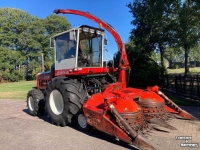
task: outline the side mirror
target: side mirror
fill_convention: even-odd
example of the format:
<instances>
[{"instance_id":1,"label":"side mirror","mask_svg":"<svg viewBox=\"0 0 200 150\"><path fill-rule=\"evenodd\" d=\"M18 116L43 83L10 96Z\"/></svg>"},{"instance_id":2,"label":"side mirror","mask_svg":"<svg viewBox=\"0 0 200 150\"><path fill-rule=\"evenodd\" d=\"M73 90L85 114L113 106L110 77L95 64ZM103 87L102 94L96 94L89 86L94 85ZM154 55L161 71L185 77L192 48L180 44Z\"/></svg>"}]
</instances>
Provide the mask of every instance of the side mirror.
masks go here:
<instances>
[{"instance_id":1,"label":"side mirror","mask_svg":"<svg viewBox=\"0 0 200 150\"><path fill-rule=\"evenodd\" d=\"M104 38L104 45L108 45L108 43L107 39Z\"/></svg>"}]
</instances>

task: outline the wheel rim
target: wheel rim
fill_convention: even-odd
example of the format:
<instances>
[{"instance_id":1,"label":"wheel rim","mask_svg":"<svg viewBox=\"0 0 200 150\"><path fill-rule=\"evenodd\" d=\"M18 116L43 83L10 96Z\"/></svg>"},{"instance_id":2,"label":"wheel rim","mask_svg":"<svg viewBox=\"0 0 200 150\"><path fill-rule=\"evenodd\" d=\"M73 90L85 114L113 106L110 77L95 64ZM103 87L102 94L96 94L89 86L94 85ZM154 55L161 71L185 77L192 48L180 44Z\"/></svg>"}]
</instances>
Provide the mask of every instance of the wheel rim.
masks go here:
<instances>
[{"instance_id":1,"label":"wheel rim","mask_svg":"<svg viewBox=\"0 0 200 150\"><path fill-rule=\"evenodd\" d=\"M32 96L31 95L28 99L29 110L30 109L32 112L34 109L34 101Z\"/></svg>"},{"instance_id":2,"label":"wheel rim","mask_svg":"<svg viewBox=\"0 0 200 150\"><path fill-rule=\"evenodd\" d=\"M50 107L53 113L57 115L61 114L63 111L64 107L64 103L63 98L61 94L58 90L53 90L50 95Z\"/></svg>"},{"instance_id":3,"label":"wheel rim","mask_svg":"<svg viewBox=\"0 0 200 150\"><path fill-rule=\"evenodd\" d=\"M78 123L81 128L85 129L87 126L87 124L85 116L82 114L81 113L78 117Z\"/></svg>"}]
</instances>

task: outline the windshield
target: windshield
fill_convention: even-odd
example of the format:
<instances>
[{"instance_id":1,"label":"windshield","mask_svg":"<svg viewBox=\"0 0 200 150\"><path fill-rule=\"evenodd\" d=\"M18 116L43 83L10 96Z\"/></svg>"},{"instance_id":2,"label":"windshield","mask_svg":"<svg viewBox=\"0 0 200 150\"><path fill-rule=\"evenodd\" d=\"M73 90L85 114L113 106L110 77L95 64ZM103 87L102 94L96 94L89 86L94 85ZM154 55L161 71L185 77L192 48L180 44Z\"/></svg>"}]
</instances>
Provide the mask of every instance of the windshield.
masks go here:
<instances>
[{"instance_id":1,"label":"windshield","mask_svg":"<svg viewBox=\"0 0 200 150\"><path fill-rule=\"evenodd\" d=\"M101 67L102 65L102 35L93 35L89 34L87 35L84 33L80 33L79 50L78 66L81 67Z\"/></svg>"}]
</instances>

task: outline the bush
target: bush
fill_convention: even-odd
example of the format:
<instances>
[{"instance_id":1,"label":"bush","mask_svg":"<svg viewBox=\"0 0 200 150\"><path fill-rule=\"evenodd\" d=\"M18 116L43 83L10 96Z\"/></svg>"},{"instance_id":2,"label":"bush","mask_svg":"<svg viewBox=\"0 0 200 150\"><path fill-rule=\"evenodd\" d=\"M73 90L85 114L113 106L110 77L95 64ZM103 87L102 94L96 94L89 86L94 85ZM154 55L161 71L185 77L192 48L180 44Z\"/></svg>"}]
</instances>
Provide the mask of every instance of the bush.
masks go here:
<instances>
[{"instance_id":1,"label":"bush","mask_svg":"<svg viewBox=\"0 0 200 150\"><path fill-rule=\"evenodd\" d=\"M47 71L51 70L51 67L53 63L54 62L49 61L45 62L44 66L45 64L45 71Z\"/></svg>"},{"instance_id":2,"label":"bush","mask_svg":"<svg viewBox=\"0 0 200 150\"><path fill-rule=\"evenodd\" d=\"M1 76L1 80L3 80L9 82L17 82L21 80L23 80L23 73L21 72L18 71L20 70L15 70L11 72L11 73L7 71L3 71Z\"/></svg>"},{"instance_id":3,"label":"bush","mask_svg":"<svg viewBox=\"0 0 200 150\"><path fill-rule=\"evenodd\" d=\"M158 75L165 74L166 72L165 68L163 68L156 63L155 61L150 58L146 57L148 58L139 58L135 60L131 67L132 69L130 74L129 85L130 86L135 87L141 87L152 86L156 84L157 82L156 80Z\"/></svg>"},{"instance_id":4,"label":"bush","mask_svg":"<svg viewBox=\"0 0 200 150\"><path fill-rule=\"evenodd\" d=\"M9 81L10 77L10 73L6 71L3 71L2 74L2 79L6 81Z\"/></svg>"},{"instance_id":5,"label":"bush","mask_svg":"<svg viewBox=\"0 0 200 150\"><path fill-rule=\"evenodd\" d=\"M11 82L15 82L19 81L18 76L17 76L13 73L9 75L9 81Z\"/></svg>"},{"instance_id":6,"label":"bush","mask_svg":"<svg viewBox=\"0 0 200 150\"><path fill-rule=\"evenodd\" d=\"M36 68L36 69L32 71L32 77L35 81L37 74L41 72L41 68Z\"/></svg>"},{"instance_id":7,"label":"bush","mask_svg":"<svg viewBox=\"0 0 200 150\"><path fill-rule=\"evenodd\" d=\"M16 81L23 80L24 72L21 71L21 73L19 70L15 70L11 73L15 76Z\"/></svg>"},{"instance_id":8,"label":"bush","mask_svg":"<svg viewBox=\"0 0 200 150\"><path fill-rule=\"evenodd\" d=\"M157 78L159 75L163 75L167 73L166 69L158 65L150 56L150 54L144 51L143 52L134 48L133 46L127 44L126 47L127 55L129 63L130 67L131 65L131 70L129 78L129 82L128 86L133 87L141 87L152 86L156 84L157 84ZM117 67L119 63L119 53L116 53L114 59L115 63L115 67Z\"/></svg>"}]
</instances>

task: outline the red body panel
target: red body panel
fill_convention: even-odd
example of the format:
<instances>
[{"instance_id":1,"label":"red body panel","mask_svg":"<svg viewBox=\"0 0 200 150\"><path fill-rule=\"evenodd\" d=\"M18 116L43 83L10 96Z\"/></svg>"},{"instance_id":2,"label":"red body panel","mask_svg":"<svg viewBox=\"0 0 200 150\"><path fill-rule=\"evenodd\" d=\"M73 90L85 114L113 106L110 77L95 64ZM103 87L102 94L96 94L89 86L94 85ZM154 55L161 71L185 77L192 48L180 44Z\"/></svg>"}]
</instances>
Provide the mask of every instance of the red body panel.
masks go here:
<instances>
[{"instance_id":1,"label":"red body panel","mask_svg":"<svg viewBox=\"0 0 200 150\"><path fill-rule=\"evenodd\" d=\"M165 108L167 112L174 113L178 114L178 112L171 108L166 105L165 104Z\"/></svg>"},{"instance_id":2,"label":"red body panel","mask_svg":"<svg viewBox=\"0 0 200 150\"><path fill-rule=\"evenodd\" d=\"M84 75L97 74L101 74L105 73L116 72L117 70L113 68L106 67L102 67L94 68L96 67L91 67L89 68L83 68L73 69L75 68L70 69L56 70L55 71L55 76L64 76L79 75Z\"/></svg>"},{"instance_id":3,"label":"red body panel","mask_svg":"<svg viewBox=\"0 0 200 150\"><path fill-rule=\"evenodd\" d=\"M104 109L96 107L93 107L89 105L85 104L83 108L84 112L85 115L87 119L87 123L97 129L103 132L112 136L118 137L120 139L130 144L132 139L131 139L126 132L123 131L115 122L110 119L109 115L105 114L107 113L107 109L106 108Z\"/></svg>"},{"instance_id":4,"label":"red body panel","mask_svg":"<svg viewBox=\"0 0 200 150\"><path fill-rule=\"evenodd\" d=\"M52 78L52 73L50 72L41 72L43 73L39 73L36 78L37 82L36 88L37 87L39 89L45 89L47 85L47 84Z\"/></svg>"},{"instance_id":5,"label":"red body panel","mask_svg":"<svg viewBox=\"0 0 200 150\"><path fill-rule=\"evenodd\" d=\"M52 79L52 74L54 74L54 76L64 76L68 77L69 75L69 77L73 75L74 76L88 75L99 74L103 74L115 72L118 70L114 68L105 67L103 68L98 68L92 67L94 68L78 68L77 70L73 69L56 70L54 71L56 72L43 72L38 74L36 78L37 82L36 88L37 87L39 89L44 89L46 88L46 84Z\"/></svg>"}]
</instances>

